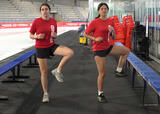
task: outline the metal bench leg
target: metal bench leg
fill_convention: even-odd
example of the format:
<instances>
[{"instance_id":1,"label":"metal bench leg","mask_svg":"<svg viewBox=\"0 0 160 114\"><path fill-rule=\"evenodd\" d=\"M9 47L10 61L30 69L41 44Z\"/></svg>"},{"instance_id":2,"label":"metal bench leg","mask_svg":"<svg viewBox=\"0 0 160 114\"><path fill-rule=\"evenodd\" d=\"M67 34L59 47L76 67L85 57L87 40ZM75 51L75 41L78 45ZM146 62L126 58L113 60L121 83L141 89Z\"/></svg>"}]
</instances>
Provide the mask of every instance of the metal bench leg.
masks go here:
<instances>
[{"instance_id":1,"label":"metal bench leg","mask_svg":"<svg viewBox=\"0 0 160 114\"><path fill-rule=\"evenodd\" d=\"M127 66L128 62L126 61L125 65L125 69L129 68L127 67L128 65Z\"/></svg>"},{"instance_id":2,"label":"metal bench leg","mask_svg":"<svg viewBox=\"0 0 160 114\"><path fill-rule=\"evenodd\" d=\"M29 78L29 76L24 76L20 75L20 63L17 67L17 75L15 75L15 71L13 76L11 76L7 77L10 78L14 78L12 79L23 78L21 79L25 78Z\"/></svg>"},{"instance_id":3,"label":"metal bench leg","mask_svg":"<svg viewBox=\"0 0 160 114\"><path fill-rule=\"evenodd\" d=\"M145 104L145 95L147 87L147 83L144 79L144 83L143 96L142 102L143 104L141 105L149 107L148 106L150 107L153 106L158 106L160 103L160 96L158 95L157 94L158 103L154 104L156 103L149 103Z\"/></svg>"},{"instance_id":4,"label":"metal bench leg","mask_svg":"<svg viewBox=\"0 0 160 114\"><path fill-rule=\"evenodd\" d=\"M15 79L15 74L16 70L15 72L15 66L14 69L10 70L12 71L12 77L14 81Z\"/></svg>"},{"instance_id":5,"label":"metal bench leg","mask_svg":"<svg viewBox=\"0 0 160 114\"><path fill-rule=\"evenodd\" d=\"M17 76L14 77L16 78L29 78L29 76L20 76L20 63L17 67Z\"/></svg>"},{"instance_id":6,"label":"metal bench leg","mask_svg":"<svg viewBox=\"0 0 160 114\"><path fill-rule=\"evenodd\" d=\"M160 96L158 95L157 94L158 101L158 105L160 105Z\"/></svg>"},{"instance_id":7,"label":"metal bench leg","mask_svg":"<svg viewBox=\"0 0 160 114\"><path fill-rule=\"evenodd\" d=\"M29 65L33 64L32 63L32 57L30 57L29 60Z\"/></svg>"},{"instance_id":8,"label":"metal bench leg","mask_svg":"<svg viewBox=\"0 0 160 114\"><path fill-rule=\"evenodd\" d=\"M38 65L37 60L36 54L34 54L34 64L37 65Z\"/></svg>"},{"instance_id":9,"label":"metal bench leg","mask_svg":"<svg viewBox=\"0 0 160 114\"><path fill-rule=\"evenodd\" d=\"M2 80L2 83L23 83L25 81L22 79L16 79L15 70L15 66L14 69L10 70L12 71L12 76L7 77L12 79L5 80Z\"/></svg>"},{"instance_id":10,"label":"metal bench leg","mask_svg":"<svg viewBox=\"0 0 160 114\"><path fill-rule=\"evenodd\" d=\"M147 85L146 86L146 81L144 79L144 83L143 96L143 100L142 101L144 107L145 94Z\"/></svg>"},{"instance_id":11,"label":"metal bench leg","mask_svg":"<svg viewBox=\"0 0 160 114\"><path fill-rule=\"evenodd\" d=\"M8 100L8 96L0 96L0 100Z\"/></svg>"},{"instance_id":12,"label":"metal bench leg","mask_svg":"<svg viewBox=\"0 0 160 114\"><path fill-rule=\"evenodd\" d=\"M128 65L127 63L127 68L129 69L130 68L130 64L127 60Z\"/></svg>"},{"instance_id":13,"label":"metal bench leg","mask_svg":"<svg viewBox=\"0 0 160 114\"><path fill-rule=\"evenodd\" d=\"M127 61L126 67L127 67L128 70L130 66L128 65L131 64Z\"/></svg>"},{"instance_id":14,"label":"metal bench leg","mask_svg":"<svg viewBox=\"0 0 160 114\"><path fill-rule=\"evenodd\" d=\"M25 66L22 67L25 68L38 68L39 67L36 60L36 56L34 54L34 63L32 63L32 55L29 59L29 63Z\"/></svg>"},{"instance_id":15,"label":"metal bench leg","mask_svg":"<svg viewBox=\"0 0 160 114\"><path fill-rule=\"evenodd\" d=\"M133 67L132 78L132 88L134 88L135 77L136 71Z\"/></svg>"}]
</instances>

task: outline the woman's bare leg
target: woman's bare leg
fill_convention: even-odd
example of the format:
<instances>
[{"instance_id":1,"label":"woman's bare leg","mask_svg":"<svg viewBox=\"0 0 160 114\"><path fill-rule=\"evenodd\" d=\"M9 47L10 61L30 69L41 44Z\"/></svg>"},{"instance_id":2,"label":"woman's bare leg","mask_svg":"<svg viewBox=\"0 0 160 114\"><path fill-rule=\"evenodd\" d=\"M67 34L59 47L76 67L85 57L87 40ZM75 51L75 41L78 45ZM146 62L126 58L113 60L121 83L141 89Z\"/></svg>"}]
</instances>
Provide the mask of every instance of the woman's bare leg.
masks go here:
<instances>
[{"instance_id":1,"label":"woman's bare leg","mask_svg":"<svg viewBox=\"0 0 160 114\"><path fill-rule=\"evenodd\" d=\"M118 63L117 70L115 71L120 72L121 72L124 65L128 56L130 51L129 48L124 47L120 46L113 46L113 47L110 53L108 54L111 55L120 55L120 58ZM120 76L125 76L123 74Z\"/></svg>"},{"instance_id":2,"label":"woman's bare leg","mask_svg":"<svg viewBox=\"0 0 160 114\"><path fill-rule=\"evenodd\" d=\"M98 102L104 103L105 102L107 102L107 101L103 93L104 83L104 79L106 75L106 57L103 57L95 56L95 59L98 71L97 85L98 87L97 86L98 90L98 98L97 96Z\"/></svg>"},{"instance_id":3,"label":"woman's bare leg","mask_svg":"<svg viewBox=\"0 0 160 114\"><path fill-rule=\"evenodd\" d=\"M44 93L48 93L48 80L47 76L48 74L48 70L47 59L41 59L39 58L37 59L40 67L41 77L41 82Z\"/></svg>"},{"instance_id":4,"label":"woman's bare leg","mask_svg":"<svg viewBox=\"0 0 160 114\"><path fill-rule=\"evenodd\" d=\"M59 55L63 56L63 57L59 64L57 68L58 71L61 72L64 66L74 54L73 50L67 47L63 46L60 46L55 50L54 55Z\"/></svg>"}]
</instances>

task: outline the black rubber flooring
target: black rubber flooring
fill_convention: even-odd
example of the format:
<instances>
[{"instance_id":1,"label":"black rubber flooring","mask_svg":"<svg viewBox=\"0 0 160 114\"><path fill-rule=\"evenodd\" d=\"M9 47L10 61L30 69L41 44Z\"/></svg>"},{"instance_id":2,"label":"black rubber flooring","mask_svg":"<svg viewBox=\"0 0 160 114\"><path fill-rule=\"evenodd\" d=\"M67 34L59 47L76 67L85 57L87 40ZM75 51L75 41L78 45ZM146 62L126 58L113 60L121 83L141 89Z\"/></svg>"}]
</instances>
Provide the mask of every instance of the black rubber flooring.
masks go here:
<instances>
[{"instance_id":1,"label":"black rubber flooring","mask_svg":"<svg viewBox=\"0 0 160 114\"><path fill-rule=\"evenodd\" d=\"M76 31L70 31L63 34L58 37L56 41L58 44L67 46L73 49L75 54L71 60L67 64L63 70L64 75L65 79L64 78L65 83L58 83L56 79L51 75L50 71L55 68L58 64L61 58L60 56L55 56L48 60L49 70L48 78L49 80L49 85L50 103L41 103L43 92L42 94L42 89L40 79L40 75L39 68L21 68L21 75L27 75L31 77L29 79L25 79L25 83L0 83L0 95L7 95L10 99L7 101L0 101L0 114L160 114L160 107L141 107L141 98L142 90L141 88L133 89L131 87L131 74L127 69L126 73L129 75L127 77L117 78L114 74L117 64L117 58L113 57L106 57L107 69L107 74L105 79L104 92L108 100L108 103L102 104L97 102L97 76L98 74L94 60L92 52L87 46L80 45L78 42L78 35ZM151 91L151 94L147 98L149 102L156 102L156 98L150 96L155 96L154 92ZM4 80L9 75L11 75L10 71L4 75L0 80ZM28 61L26 61L22 66L26 65ZM6 62L10 61L9 58ZM140 82L138 85L142 85ZM140 80L136 80L139 82Z\"/></svg>"}]
</instances>

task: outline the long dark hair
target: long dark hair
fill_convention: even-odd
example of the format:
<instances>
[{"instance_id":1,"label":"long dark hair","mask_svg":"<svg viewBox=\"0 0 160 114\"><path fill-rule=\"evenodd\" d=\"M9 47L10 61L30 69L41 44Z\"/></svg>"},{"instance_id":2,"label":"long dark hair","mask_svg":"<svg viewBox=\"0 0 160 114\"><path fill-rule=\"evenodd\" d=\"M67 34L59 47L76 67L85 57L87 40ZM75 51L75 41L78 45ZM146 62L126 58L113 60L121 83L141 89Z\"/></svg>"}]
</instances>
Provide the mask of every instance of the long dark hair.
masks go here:
<instances>
[{"instance_id":1,"label":"long dark hair","mask_svg":"<svg viewBox=\"0 0 160 114\"><path fill-rule=\"evenodd\" d=\"M109 7L106 3L102 2L98 5L97 11L99 11L102 6L105 5L109 11ZM100 17L100 13L99 15L95 18L99 18Z\"/></svg>"},{"instance_id":2,"label":"long dark hair","mask_svg":"<svg viewBox=\"0 0 160 114\"><path fill-rule=\"evenodd\" d=\"M48 10L51 10L50 5L46 3L43 3L40 7L40 12L42 7L42 6L46 6L50 9Z\"/></svg>"}]
</instances>

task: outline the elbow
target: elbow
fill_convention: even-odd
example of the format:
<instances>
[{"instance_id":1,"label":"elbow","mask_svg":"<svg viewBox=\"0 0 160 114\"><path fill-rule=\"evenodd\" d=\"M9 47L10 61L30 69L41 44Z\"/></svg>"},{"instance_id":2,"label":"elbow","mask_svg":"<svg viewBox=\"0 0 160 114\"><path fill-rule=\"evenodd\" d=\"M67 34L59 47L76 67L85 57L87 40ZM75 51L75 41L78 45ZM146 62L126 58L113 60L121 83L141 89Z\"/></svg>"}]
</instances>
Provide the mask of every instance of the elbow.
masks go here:
<instances>
[{"instance_id":1,"label":"elbow","mask_svg":"<svg viewBox=\"0 0 160 114\"><path fill-rule=\"evenodd\" d=\"M32 35L29 35L30 39L32 39L31 36Z\"/></svg>"},{"instance_id":2,"label":"elbow","mask_svg":"<svg viewBox=\"0 0 160 114\"><path fill-rule=\"evenodd\" d=\"M87 34L85 32L84 35L83 33L84 37L87 37Z\"/></svg>"},{"instance_id":3,"label":"elbow","mask_svg":"<svg viewBox=\"0 0 160 114\"><path fill-rule=\"evenodd\" d=\"M29 35L30 39L33 39L33 35L31 34Z\"/></svg>"}]
</instances>

